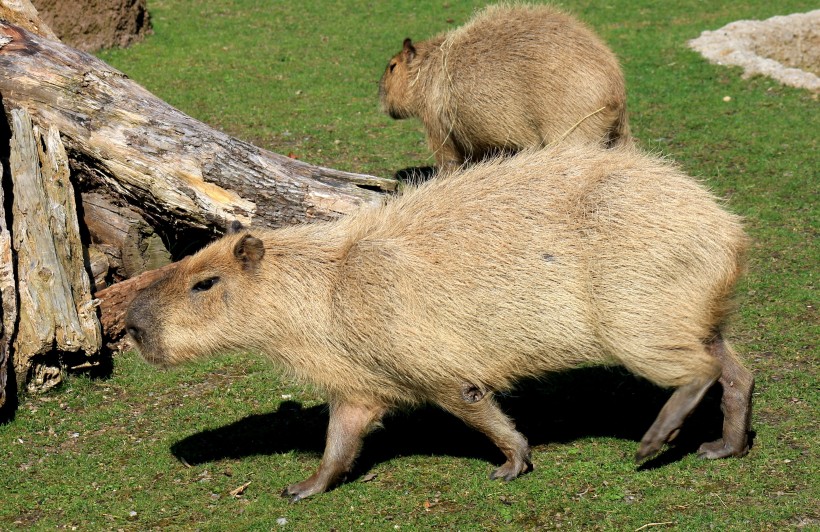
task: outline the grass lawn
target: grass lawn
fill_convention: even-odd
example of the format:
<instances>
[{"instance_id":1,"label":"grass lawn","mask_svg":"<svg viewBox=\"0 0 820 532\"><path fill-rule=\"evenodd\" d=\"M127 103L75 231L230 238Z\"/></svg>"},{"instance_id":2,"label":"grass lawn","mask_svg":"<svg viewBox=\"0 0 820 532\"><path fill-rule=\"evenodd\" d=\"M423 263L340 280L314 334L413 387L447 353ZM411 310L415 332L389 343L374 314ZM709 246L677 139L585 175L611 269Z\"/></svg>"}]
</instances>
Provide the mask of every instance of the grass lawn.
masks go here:
<instances>
[{"instance_id":1,"label":"grass lawn","mask_svg":"<svg viewBox=\"0 0 820 532\"><path fill-rule=\"evenodd\" d=\"M738 19L758 19L816 8L810 1L578 1L559 3L593 26L620 57L627 77L631 128L644 148L672 156L691 174L702 178L745 219L754 244L729 337L755 374L754 446L746 458L714 461L698 460L691 451L721 428L716 398L710 397L686 424L678 443L645 467L636 468L632 459L637 443L669 394L617 370L586 369L555 376L505 397L504 405L533 445L534 472L508 484L486 479L502 456L483 437L433 408L395 416L367 440L353 481L294 506L278 495L284 486L309 476L319 464L327 416L322 397L285 379L266 360L238 353L165 372L148 366L133 352L116 356L110 378L71 377L60 389L43 396L23 398L14 418L0 428L0 530L21 528L267 530L452 530L820 530L820 494L817 275L820 270L819 161L820 103L807 91L785 88L766 78L740 79L739 71L711 65L686 47L687 40ZM464 22L480 3L454 0L435 2L148 0L156 33L132 49L101 52L101 57L183 112L256 145L321 165L389 177L402 168L432 164L419 121L393 121L378 112L377 83L385 64L407 35L419 40ZM248 484L238 497L230 491Z\"/></svg>"}]
</instances>

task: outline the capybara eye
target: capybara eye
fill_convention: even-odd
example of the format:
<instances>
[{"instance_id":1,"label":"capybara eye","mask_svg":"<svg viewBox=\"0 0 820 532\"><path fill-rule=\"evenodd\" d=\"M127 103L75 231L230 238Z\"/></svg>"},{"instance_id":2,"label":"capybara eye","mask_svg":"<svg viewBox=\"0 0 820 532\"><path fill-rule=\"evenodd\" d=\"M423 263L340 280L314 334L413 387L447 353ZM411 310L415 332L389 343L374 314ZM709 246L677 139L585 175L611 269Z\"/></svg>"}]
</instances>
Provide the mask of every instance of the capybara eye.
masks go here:
<instances>
[{"instance_id":1,"label":"capybara eye","mask_svg":"<svg viewBox=\"0 0 820 532\"><path fill-rule=\"evenodd\" d=\"M396 65L396 63L391 63L389 67L390 72L394 72L393 71Z\"/></svg>"},{"instance_id":2,"label":"capybara eye","mask_svg":"<svg viewBox=\"0 0 820 532\"><path fill-rule=\"evenodd\" d=\"M219 277L211 277L198 282L191 288L192 292L201 292L206 291L210 289L219 281Z\"/></svg>"}]
</instances>

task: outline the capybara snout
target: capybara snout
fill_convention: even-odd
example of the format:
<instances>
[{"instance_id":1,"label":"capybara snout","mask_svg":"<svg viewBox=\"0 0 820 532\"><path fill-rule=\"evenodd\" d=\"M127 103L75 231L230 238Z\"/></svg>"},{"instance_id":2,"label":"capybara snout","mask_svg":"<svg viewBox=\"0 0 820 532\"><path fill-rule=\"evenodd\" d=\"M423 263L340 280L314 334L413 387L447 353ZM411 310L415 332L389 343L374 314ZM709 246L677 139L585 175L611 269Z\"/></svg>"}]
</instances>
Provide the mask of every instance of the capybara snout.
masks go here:
<instances>
[{"instance_id":1,"label":"capybara snout","mask_svg":"<svg viewBox=\"0 0 820 532\"><path fill-rule=\"evenodd\" d=\"M264 353L297 379L325 392L331 409L325 454L315 475L284 490L293 501L327 490L350 470L365 436L392 409L426 403L436 404L486 435L507 457L491 477L509 480L532 469L528 442L498 406L493 394L510 390L518 381L586 364L621 365L656 384L675 390L638 446L637 457L644 460L662 450L713 383L722 383L723 434L719 440L703 444L698 454L708 458L739 456L747 452L753 379L722 334L748 242L740 222L703 187L668 162L627 147L611 149L578 145L554 147L481 163L424 184L380 205L369 205L339 220L270 230L253 229L222 238L180 264L173 273L137 297L129 312L127 324L147 359L171 364L230 349Z\"/></svg>"},{"instance_id":2,"label":"capybara snout","mask_svg":"<svg viewBox=\"0 0 820 532\"><path fill-rule=\"evenodd\" d=\"M164 280L160 280L138 293L130 304L125 319L125 330L130 336L145 359L150 362L162 366L166 364L161 354L162 350L156 343L162 335L157 329L161 323L157 318L158 307L152 303L157 299L155 292L157 286L162 284Z\"/></svg>"},{"instance_id":3,"label":"capybara snout","mask_svg":"<svg viewBox=\"0 0 820 532\"><path fill-rule=\"evenodd\" d=\"M242 327L242 315L232 310L254 292L255 269L266 252L262 241L248 234L239 234L236 228L220 241L229 247L227 253L211 248L203 250L198 257L205 261L195 264L187 259L180 262L174 270L138 294L130 305L125 320L126 329L147 361L162 366L175 365L195 357L204 344L215 350L229 349L238 342L228 341L236 327ZM156 301L165 301L161 306Z\"/></svg>"}]
</instances>

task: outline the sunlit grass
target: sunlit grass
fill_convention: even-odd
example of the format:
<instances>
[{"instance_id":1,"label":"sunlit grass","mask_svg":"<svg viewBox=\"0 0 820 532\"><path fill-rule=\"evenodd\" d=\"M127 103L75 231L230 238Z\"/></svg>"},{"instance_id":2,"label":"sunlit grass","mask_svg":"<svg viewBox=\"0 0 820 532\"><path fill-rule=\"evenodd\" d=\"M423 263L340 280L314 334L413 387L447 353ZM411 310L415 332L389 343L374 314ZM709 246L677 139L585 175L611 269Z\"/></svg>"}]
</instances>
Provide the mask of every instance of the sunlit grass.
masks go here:
<instances>
[{"instance_id":1,"label":"sunlit grass","mask_svg":"<svg viewBox=\"0 0 820 532\"><path fill-rule=\"evenodd\" d=\"M164 373L148 366L131 353L116 357L111 379L70 378L59 390L42 397L24 397L14 420L0 429L0 530L19 527L99 529L280 529L284 530L501 529L633 530L653 522L649 530L777 530L820 527L818 477L818 325L817 304L818 243L818 101L809 92L785 88L765 78L741 79L738 71L710 65L685 46L688 39L737 19L768 17L817 7L808 2L562 2L596 29L619 55L627 77L632 131L646 149L667 154L725 198L730 208L744 216L754 243L730 337L757 377L754 420L755 444L747 458L706 463L685 452L657 467L638 471L631 460L642 430L663 402L664 394L619 372L586 372L565 376L506 400L534 447L535 472L506 485L486 479L499 455L485 439L433 409L393 418L365 443L362 475L330 492L293 506L278 496L283 487L308 476L318 466L327 414L321 397L280 378L278 371L253 355L231 355ZM316 164L386 176L404 168L432 163L419 122L395 122L377 112L377 82L386 63L407 35L419 40L463 22L479 2L262 2L254 0L149 0L156 33L139 46L100 54L107 61L182 111L254 144ZM714 429L716 403L708 403L713 414L692 418L683 431L698 434ZM244 494L234 498L229 491L249 482Z\"/></svg>"}]
</instances>

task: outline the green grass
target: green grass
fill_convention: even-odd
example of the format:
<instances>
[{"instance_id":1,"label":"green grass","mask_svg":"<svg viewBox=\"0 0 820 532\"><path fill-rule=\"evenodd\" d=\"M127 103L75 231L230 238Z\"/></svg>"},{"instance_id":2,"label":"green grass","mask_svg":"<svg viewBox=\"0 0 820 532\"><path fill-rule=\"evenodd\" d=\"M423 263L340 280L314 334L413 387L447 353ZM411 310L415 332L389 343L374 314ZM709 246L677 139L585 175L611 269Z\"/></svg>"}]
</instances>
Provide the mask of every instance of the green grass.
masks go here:
<instances>
[{"instance_id":1,"label":"green grass","mask_svg":"<svg viewBox=\"0 0 820 532\"><path fill-rule=\"evenodd\" d=\"M110 379L70 378L60 389L43 397L24 397L14 420L0 429L0 530L20 527L141 530L153 528L328 530L500 529L634 530L650 523L664 523L643 530L783 530L820 528L818 338L817 291L820 178L818 171L819 101L808 92L783 87L765 78L740 79L739 71L711 65L686 48L686 40L740 18L759 19L817 7L808 1L662 2L637 1L561 3L594 27L619 55L627 76L632 129L644 147L674 157L691 174L705 179L745 219L754 244L730 337L756 375L754 446L747 458L705 462L689 451L720 426L716 403L709 400L686 425L680 442L650 468L637 470L631 459L641 437L666 395L620 372L580 370L525 390L505 403L533 444L534 472L509 484L490 482L486 476L500 456L483 438L433 409L396 417L366 441L358 477L335 490L292 506L278 495L283 487L308 476L318 465L327 413L321 397L280 378L278 371L257 357L232 355L163 373L130 354L117 355ZM377 83L385 64L407 35L419 40L465 21L478 2L264 2L257 0L148 0L156 33L138 46L99 55L172 105L199 119L254 144L316 164L387 176L402 168L432 164L418 121L395 122L377 112ZM239 498L230 490L251 482Z\"/></svg>"}]
</instances>

